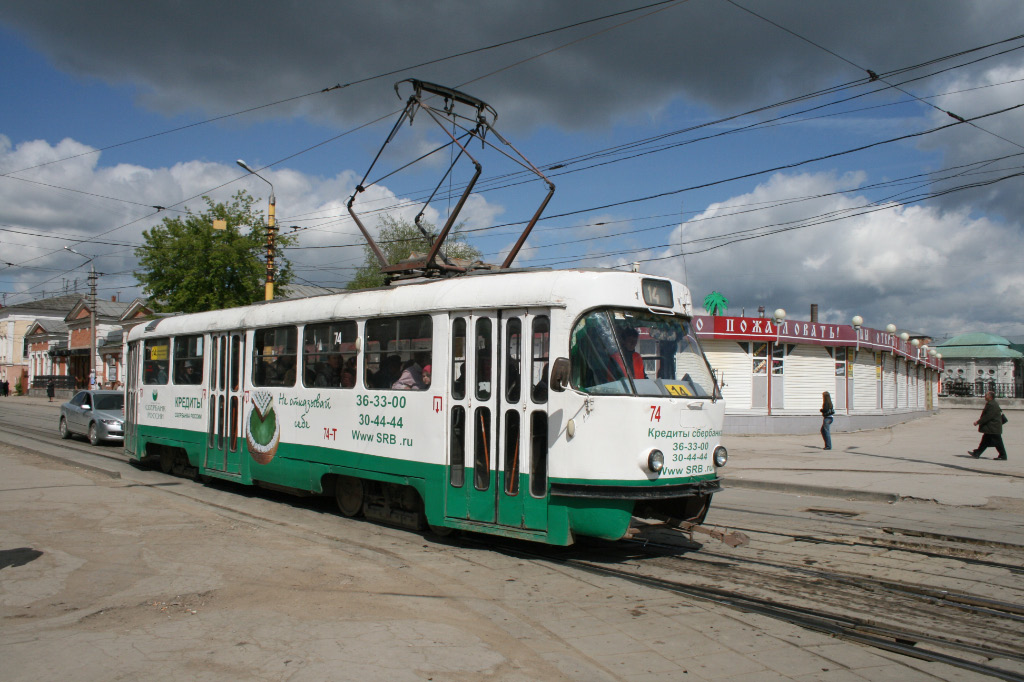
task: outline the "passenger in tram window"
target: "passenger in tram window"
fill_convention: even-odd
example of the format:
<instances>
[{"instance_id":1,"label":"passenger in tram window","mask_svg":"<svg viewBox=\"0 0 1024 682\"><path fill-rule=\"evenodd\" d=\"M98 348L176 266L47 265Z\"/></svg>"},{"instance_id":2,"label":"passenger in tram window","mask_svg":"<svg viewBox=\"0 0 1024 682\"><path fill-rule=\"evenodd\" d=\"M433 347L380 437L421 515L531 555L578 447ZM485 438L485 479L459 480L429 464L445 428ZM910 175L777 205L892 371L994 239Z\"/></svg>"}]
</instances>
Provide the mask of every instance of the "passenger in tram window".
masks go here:
<instances>
[{"instance_id":1,"label":"passenger in tram window","mask_svg":"<svg viewBox=\"0 0 1024 682\"><path fill-rule=\"evenodd\" d=\"M316 387L336 387L341 385L341 356L335 353L331 353L326 356L326 362L319 365L315 382Z\"/></svg>"},{"instance_id":2,"label":"passenger in tram window","mask_svg":"<svg viewBox=\"0 0 1024 682\"><path fill-rule=\"evenodd\" d=\"M347 367L342 370L340 384L342 388L351 388L355 386L356 377L355 370Z\"/></svg>"},{"instance_id":3,"label":"passenger in tram window","mask_svg":"<svg viewBox=\"0 0 1024 682\"><path fill-rule=\"evenodd\" d=\"M424 366L422 376L422 380L425 388L429 388L431 384L432 380L432 366L428 364L429 365Z\"/></svg>"},{"instance_id":4,"label":"passenger in tram window","mask_svg":"<svg viewBox=\"0 0 1024 682\"><path fill-rule=\"evenodd\" d=\"M304 375L303 384L306 386L316 386L320 374L318 368L321 363L314 364L311 356L307 356L304 360Z\"/></svg>"},{"instance_id":5,"label":"passenger in tram window","mask_svg":"<svg viewBox=\"0 0 1024 682\"><path fill-rule=\"evenodd\" d=\"M628 373L631 378L638 379L647 379L642 356L635 351L638 340L638 331L630 326L620 328L620 342L625 356L625 364L623 361L623 357L618 354L614 355L614 360L622 371Z\"/></svg>"},{"instance_id":6,"label":"passenger in tram window","mask_svg":"<svg viewBox=\"0 0 1024 682\"><path fill-rule=\"evenodd\" d=\"M265 386L272 385L274 374L273 367L270 360L265 359L261 359L255 366L254 373L254 383L258 386Z\"/></svg>"},{"instance_id":7,"label":"passenger in tram window","mask_svg":"<svg viewBox=\"0 0 1024 682\"><path fill-rule=\"evenodd\" d=\"M191 385L199 383L195 370L193 361L188 360L183 363L181 371L176 378L176 384Z\"/></svg>"},{"instance_id":8,"label":"passenger in tram window","mask_svg":"<svg viewBox=\"0 0 1024 682\"><path fill-rule=\"evenodd\" d=\"M402 390L424 390L426 387L423 380L424 363L428 363L429 357L419 352L413 359L406 362L400 377L392 384L391 388Z\"/></svg>"},{"instance_id":9,"label":"passenger in tram window","mask_svg":"<svg viewBox=\"0 0 1024 682\"><path fill-rule=\"evenodd\" d=\"M274 385L285 386L294 386L296 377L295 364L295 357L290 355L284 355L278 357L274 365Z\"/></svg>"},{"instance_id":10,"label":"passenger in tram window","mask_svg":"<svg viewBox=\"0 0 1024 682\"><path fill-rule=\"evenodd\" d=\"M388 355L383 361L380 368L376 373L368 372L367 383L371 388L391 388L394 383L400 377L402 370L402 363L400 355Z\"/></svg>"}]
</instances>

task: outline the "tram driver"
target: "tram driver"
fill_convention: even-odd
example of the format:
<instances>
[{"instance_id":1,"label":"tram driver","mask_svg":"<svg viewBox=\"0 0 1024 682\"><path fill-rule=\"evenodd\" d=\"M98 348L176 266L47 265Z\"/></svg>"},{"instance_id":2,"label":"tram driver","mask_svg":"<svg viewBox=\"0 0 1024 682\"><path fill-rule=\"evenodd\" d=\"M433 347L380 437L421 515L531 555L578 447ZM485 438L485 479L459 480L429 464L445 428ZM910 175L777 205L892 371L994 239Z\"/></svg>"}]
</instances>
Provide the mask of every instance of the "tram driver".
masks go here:
<instances>
[{"instance_id":1,"label":"tram driver","mask_svg":"<svg viewBox=\"0 0 1024 682\"><path fill-rule=\"evenodd\" d=\"M616 353L613 359L622 372L635 379L647 379L642 356L636 350L639 333L633 326L625 326L620 328L619 337L622 354Z\"/></svg>"}]
</instances>

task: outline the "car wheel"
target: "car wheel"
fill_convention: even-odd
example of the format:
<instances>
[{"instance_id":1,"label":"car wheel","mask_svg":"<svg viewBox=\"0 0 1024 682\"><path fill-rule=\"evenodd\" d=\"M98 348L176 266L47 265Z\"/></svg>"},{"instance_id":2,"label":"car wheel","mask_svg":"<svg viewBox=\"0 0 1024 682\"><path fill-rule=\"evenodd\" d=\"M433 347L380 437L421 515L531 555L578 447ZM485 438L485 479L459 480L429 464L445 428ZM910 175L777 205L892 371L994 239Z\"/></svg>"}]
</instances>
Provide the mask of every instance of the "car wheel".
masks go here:
<instances>
[{"instance_id":1,"label":"car wheel","mask_svg":"<svg viewBox=\"0 0 1024 682\"><path fill-rule=\"evenodd\" d=\"M100 440L95 422L92 422L89 427L88 437L91 445L95 446L100 444Z\"/></svg>"},{"instance_id":2,"label":"car wheel","mask_svg":"<svg viewBox=\"0 0 1024 682\"><path fill-rule=\"evenodd\" d=\"M59 428L60 434L62 439L69 439L73 436L67 424L66 418L62 416L60 422Z\"/></svg>"}]
</instances>

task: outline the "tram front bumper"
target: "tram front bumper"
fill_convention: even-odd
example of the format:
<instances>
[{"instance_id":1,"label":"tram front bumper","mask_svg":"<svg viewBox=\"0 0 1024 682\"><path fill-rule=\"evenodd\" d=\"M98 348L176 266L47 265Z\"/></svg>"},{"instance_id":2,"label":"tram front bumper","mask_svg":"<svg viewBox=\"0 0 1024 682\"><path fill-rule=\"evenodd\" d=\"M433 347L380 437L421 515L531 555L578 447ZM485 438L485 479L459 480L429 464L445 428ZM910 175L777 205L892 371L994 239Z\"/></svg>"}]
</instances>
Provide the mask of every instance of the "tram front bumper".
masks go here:
<instances>
[{"instance_id":1,"label":"tram front bumper","mask_svg":"<svg viewBox=\"0 0 1024 682\"><path fill-rule=\"evenodd\" d=\"M552 497L562 497L606 499L658 500L711 495L721 490L720 480L716 479L673 485L643 486L628 486L569 484L552 483L550 488Z\"/></svg>"}]
</instances>

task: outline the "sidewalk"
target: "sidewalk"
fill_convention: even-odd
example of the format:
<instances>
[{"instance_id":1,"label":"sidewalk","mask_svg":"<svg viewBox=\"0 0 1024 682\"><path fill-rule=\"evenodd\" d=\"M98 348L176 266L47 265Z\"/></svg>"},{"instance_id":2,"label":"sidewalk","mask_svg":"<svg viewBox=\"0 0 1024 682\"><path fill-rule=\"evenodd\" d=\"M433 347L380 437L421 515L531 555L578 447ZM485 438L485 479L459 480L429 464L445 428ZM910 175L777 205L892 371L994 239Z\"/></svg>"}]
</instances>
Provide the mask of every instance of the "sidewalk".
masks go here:
<instances>
[{"instance_id":1,"label":"sidewalk","mask_svg":"<svg viewBox=\"0 0 1024 682\"><path fill-rule=\"evenodd\" d=\"M917 499L958 506L1017 505L1024 511L1024 411L1008 410L1003 436L1009 461L993 461L996 451L989 449L977 460L965 454L977 446L981 436L973 425L981 409L945 409L935 415L888 428L848 433L833 433L833 450L823 451L820 435L725 435L724 442L730 453L728 465L720 471L725 487L766 489L796 494L895 502L901 499ZM45 397L12 396L0 399L0 409L6 400L57 410L61 401L48 402Z\"/></svg>"},{"instance_id":2,"label":"sidewalk","mask_svg":"<svg viewBox=\"0 0 1024 682\"><path fill-rule=\"evenodd\" d=\"M1003 438L1009 461L993 461L996 452L989 448L979 460L967 456L967 450L976 448L981 436L973 425L981 410L946 409L935 415L884 429L832 434L833 449L825 452L819 435L761 436L725 436L724 441L730 455L728 464L721 472L725 487L759 488L799 494L818 495L866 500L895 501L902 499L928 500L947 505L977 506L994 505L1024 505L1024 412L1013 410L1007 412L1008 422L1004 427Z\"/></svg>"}]
</instances>

